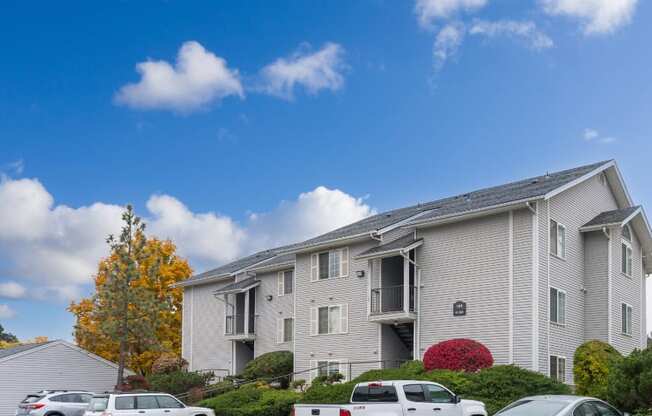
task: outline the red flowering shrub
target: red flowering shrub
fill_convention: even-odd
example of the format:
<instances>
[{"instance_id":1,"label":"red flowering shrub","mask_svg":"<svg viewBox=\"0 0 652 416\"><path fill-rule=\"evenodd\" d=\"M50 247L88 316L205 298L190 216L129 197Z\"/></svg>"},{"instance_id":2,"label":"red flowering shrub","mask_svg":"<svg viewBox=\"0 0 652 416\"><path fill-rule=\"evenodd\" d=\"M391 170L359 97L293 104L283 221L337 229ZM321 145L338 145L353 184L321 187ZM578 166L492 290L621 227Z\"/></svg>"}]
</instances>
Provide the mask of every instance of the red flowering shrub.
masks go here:
<instances>
[{"instance_id":1,"label":"red flowering shrub","mask_svg":"<svg viewBox=\"0 0 652 416\"><path fill-rule=\"evenodd\" d=\"M423 360L425 369L429 371L436 369L443 369L459 371L475 372L483 368L487 368L492 366L494 361L490 351L482 344L476 341L468 339L453 339L438 343L430 347L426 352Z\"/></svg>"}]
</instances>

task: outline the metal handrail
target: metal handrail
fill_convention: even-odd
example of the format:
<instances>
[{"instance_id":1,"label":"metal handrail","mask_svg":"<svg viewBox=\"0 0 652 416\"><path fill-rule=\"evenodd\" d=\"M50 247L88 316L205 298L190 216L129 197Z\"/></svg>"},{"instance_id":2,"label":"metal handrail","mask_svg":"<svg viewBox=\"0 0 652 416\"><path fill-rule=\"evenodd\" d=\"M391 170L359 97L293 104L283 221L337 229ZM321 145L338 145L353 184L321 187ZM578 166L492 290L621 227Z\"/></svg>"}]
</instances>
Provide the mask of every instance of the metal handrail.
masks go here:
<instances>
[{"instance_id":1,"label":"metal handrail","mask_svg":"<svg viewBox=\"0 0 652 416\"><path fill-rule=\"evenodd\" d=\"M379 314L404 311L404 290L405 286L401 285L396 286L390 286L371 289L370 297L371 303L371 314ZM416 286L408 286L409 294L408 293L409 305L408 311L413 312L416 310Z\"/></svg>"},{"instance_id":2,"label":"metal handrail","mask_svg":"<svg viewBox=\"0 0 652 416\"><path fill-rule=\"evenodd\" d=\"M225 316L225 335L245 335L245 319L247 319L247 316L243 314L233 314ZM248 318L249 322L248 334L255 334L256 330L256 323L257 319L255 314L249 314Z\"/></svg>"}]
</instances>

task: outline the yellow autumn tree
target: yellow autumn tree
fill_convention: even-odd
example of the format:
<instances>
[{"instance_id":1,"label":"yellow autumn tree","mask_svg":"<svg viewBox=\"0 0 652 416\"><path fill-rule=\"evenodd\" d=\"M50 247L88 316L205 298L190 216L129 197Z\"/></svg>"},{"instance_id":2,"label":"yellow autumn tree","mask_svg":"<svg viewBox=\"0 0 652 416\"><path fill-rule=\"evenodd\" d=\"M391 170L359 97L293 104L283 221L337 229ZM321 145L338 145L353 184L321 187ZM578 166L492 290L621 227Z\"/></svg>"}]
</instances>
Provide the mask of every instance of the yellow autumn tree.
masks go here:
<instances>
[{"instance_id":1,"label":"yellow autumn tree","mask_svg":"<svg viewBox=\"0 0 652 416\"><path fill-rule=\"evenodd\" d=\"M133 287L143 287L155 292L159 301L167 306L159 311L156 326L156 341L153 345L152 340L142 340L137 336L131 337L128 347L128 368L140 374L149 374L154 361L163 354L173 354L180 357L181 348L182 288L171 288L173 284L189 278L192 271L187 261L176 255L176 247L171 241L148 238L144 250L148 252L147 260L139 264L139 277L132 282ZM106 359L117 362L119 358L120 342L104 331L98 318L101 314L103 291L107 290L107 279L118 258L114 255L99 262L98 272L95 278L95 295L70 304L69 311L77 317L74 332L75 339L78 345Z\"/></svg>"}]
</instances>

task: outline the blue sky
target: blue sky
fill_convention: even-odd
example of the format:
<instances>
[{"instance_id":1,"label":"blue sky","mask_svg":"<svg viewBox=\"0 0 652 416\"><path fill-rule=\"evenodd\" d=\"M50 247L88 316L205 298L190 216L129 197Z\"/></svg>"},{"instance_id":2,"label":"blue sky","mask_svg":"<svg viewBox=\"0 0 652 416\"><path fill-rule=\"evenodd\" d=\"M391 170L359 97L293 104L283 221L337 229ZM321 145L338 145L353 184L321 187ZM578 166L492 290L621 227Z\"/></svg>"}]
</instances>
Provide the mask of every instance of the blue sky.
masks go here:
<instances>
[{"instance_id":1,"label":"blue sky","mask_svg":"<svg viewBox=\"0 0 652 416\"><path fill-rule=\"evenodd\" d=\"M64 310L68 301L88 293L94 265L105 252L104 235L118 227L119 206L132 202L156 235L172 238L198 271L264 246L306 237L371 213L598 160L616 158L637 203L652 205L652 190L648 187L652 124L652 53L650 49L652 6L649 2L596 0L432 0L402 1L362 1L128 2L4 3L0 15L0 35L5 41L0 59L0 166L0 323L23 339L39 335L71 339L72 317Z\"/></svg>"}]
</instances>

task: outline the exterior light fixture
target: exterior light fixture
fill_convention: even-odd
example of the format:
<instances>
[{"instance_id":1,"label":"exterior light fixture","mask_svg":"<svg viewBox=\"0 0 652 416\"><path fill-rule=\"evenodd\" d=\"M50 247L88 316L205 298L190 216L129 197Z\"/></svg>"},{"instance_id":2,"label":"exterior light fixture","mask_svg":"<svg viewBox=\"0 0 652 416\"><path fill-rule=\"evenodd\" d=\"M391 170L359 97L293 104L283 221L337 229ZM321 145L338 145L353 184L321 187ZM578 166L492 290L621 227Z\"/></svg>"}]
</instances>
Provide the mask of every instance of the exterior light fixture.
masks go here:
<instances>
[{"instance_id":1,"label":"exterior light fixture","mask_svg":"<svg viewBox=\"0 0 652 416\"><path fill-rule=\"evenodd\" d=\"M360 270L356 271L356 276L359 278L361 278L365 276L365 271L363 270Z\"/></svg>"},{"instance_id":2,"label":"exterior light fixture","mask_svg":"<svg viewBox=\"0 0 652 416\"><path fill-rule=\"evenodd\" d=\"M267 295L266 298L267 301L272 301L273 297L271 294L269 295Z\"/></svg>"}]
</instances>

